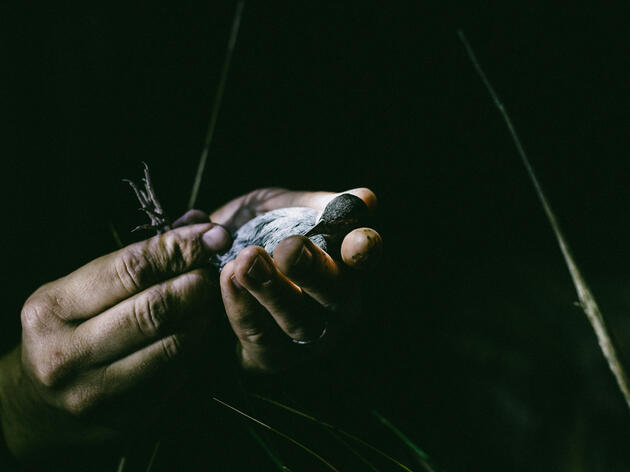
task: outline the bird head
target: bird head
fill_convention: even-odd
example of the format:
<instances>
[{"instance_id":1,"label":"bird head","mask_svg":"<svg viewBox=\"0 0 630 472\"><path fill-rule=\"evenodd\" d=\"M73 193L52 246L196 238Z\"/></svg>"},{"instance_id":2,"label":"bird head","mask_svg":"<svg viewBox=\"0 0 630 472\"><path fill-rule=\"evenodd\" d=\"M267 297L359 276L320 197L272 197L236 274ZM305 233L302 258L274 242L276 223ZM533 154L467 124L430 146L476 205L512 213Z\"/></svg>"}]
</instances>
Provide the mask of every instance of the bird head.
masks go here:
<instances>
[{"instance_id":1,"label":"bird head","mask_svg":"<svg viewBox=\"0 0 630 472\"><path fill-rule=\"evenodd\" d=\"M351 231L365 224L369 212L366 204L358 197L353 194L342 194L330 201L323 211L314 227L306 233L307 237L319 234L332 241L339 242Z\"/></svg>"}]
</instances>

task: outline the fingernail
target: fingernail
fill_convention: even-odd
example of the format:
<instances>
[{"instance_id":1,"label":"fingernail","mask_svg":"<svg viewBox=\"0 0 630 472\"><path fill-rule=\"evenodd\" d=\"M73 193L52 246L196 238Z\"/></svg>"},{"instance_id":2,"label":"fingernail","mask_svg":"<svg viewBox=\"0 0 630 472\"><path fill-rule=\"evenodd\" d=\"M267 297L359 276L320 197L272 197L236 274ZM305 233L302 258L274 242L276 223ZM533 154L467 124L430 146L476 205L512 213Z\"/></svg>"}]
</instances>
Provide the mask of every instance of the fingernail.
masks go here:
<instances>
[{"instance_id":1,"label":"fingernail","mask_svg":"<svg viewBox=\"0 0 630 472\"><path fill-rule=\"evenodd\" d=\"M226 230L222 226L218 226L218 225L213 227L205 233L204 233L202 237L202 241L206 249L215 252L219 252L228 249L231 240L230 236Z\"/></svg>"},{"instance_id":2,"label":"fingernail","mask_svg":"<svg viewBox=\"0 0 630 472\"><path fill-rule=\"evenodd\" d=\"M292 265L296 268L303 268L308 267L311 263L313 257L311 251L304 244L300 253L294 261Z\"/></svg>"},{"instance_id":3,"label":"fingernail","mask_svg":"<svg viewBox=\"0 0 630 472\"><path fill-rule=\"evenodd\" d=\"M239 283L235 275L232 275L230 279L233 286L236 290L240 291L244 290L243 286Z\"/></svg>"},{"instance_id":4,"label":"fingernail","mask_svg":"<svg viewBox=\"0 0 630 472\"><path fill-rule=\"evenodd\" d=\"M271 268L266 260L260 256L256 256L253 262L250 266L247 272L248 277L257 282L261 284L268 282L271 278Z\"/></svg>"}]
</instances>

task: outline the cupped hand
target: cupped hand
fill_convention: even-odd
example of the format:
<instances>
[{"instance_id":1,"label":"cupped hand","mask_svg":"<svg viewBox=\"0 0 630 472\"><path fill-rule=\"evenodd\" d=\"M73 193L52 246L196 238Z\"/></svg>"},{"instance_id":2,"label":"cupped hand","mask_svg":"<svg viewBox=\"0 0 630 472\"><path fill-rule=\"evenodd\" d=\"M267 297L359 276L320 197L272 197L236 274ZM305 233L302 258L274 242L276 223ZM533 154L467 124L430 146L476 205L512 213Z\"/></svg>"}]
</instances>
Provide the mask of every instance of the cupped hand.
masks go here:
<instances>
[{"instance_id":1,"label":"cupped hand","mask_svg":"<svg viewBox=\"0 0 630 472\"><path fill-rule=\"evenodd\" d=\"M378 259L383 243L377 232L369 228L359 228L346 235L341 247L341 256L328 254L304 236L292 236L281 242L275 249L272 257L261 247L251 246L242 250L237 257L223 268L220 278L221 292L225 309L231 326L239 341L237 352L243 368L255 372L273 372L282 370L326 347L343 325L350 323L358 315L360 296L360 281ZM235 199L212 213L209 220L224 226L232 233L251 218L275 209L296 206L310 207L321 211L339 193L291 191L280 189L261 189ZM371 211L375 209L376 197L369 189L359 188L346 192L361 197ZM179 220L177 225L207 220L209 215L197 210L192 210Z\"/></svg>"}]
</instances>

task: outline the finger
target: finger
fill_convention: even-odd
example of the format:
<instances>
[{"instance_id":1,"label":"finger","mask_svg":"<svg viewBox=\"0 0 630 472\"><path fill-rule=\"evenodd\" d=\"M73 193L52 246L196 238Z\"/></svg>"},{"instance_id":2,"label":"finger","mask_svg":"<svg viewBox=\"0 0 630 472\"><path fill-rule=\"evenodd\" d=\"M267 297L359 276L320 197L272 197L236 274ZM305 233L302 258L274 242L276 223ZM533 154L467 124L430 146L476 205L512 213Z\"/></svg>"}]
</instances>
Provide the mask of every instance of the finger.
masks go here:
<instances>
[{"instance_id":1,"label":"finger","mask_svg":"<svg viewBox=\"0 0 630 472\"><path fill-rule=\"evenodd\" d=\"M177 228L183 226L194 224L208 223L211 220L208 214L200 210L196 209L189 210L183 215L177 219L172 223L172 228Z\"/></svg>"},{"instance_id":2,"label":"finger","mask_svg":"<svg viewBox=\"0 0 630 472\"><path fill-rule=\"evenodd\" d=\"M247 370L262 373L274 373L285 369L299 361L306 355L312 355L315 351L294 349L294 344L288 343L287 334L282 331L275 320L269 313L248 290L239 283L234 272L236 261L231 261L224 268L221 274L221 289L225 308L230 324L239 341L237 353L241 367ZM310 340L322 333L322 322L318 319L317 332L308 338Z\"/></svg>"},{"instance_id":3,"label":"finger","mask_svg":"<svg viewBox=\"0 0 630 472\"><path fill-rule=\"evenodd\" d=\"M52 312L65 320L87 319L154 284L195 268L207 263L210 256L225 247L231 239L224 228L209 223L179 228L141 242L133 244L115 252L99 258L91 262L67 276L41 288L34 296L43 298L42 302L49 305Z\"/></svg>"},{"instance_id":4,"label":"finger","mask_svg":"<svg viewBox=\"0 0 630 472\"><path fill-rule=\"evenodd\" d=\"M300 287L312 298L329 311L337 311L339 302L345 290L346 285L340 265L309 239L303 236L292 236L283 240L274 250L273 258L279 270Z\"/></svg>"},{"instance_id":5,"label":"finger","mask_svg":"<svg viewBox=\"0 0 630 472\"><path fill-rule=\"evenodd\" d=\"M266 309L278 325L290 338L298 340L310 340L319 336L322 330L323 321L316 315L313 305L308 303L308 297L303 294L301 289L280 272L276 267L271 258L261 247L251 246L242 250L234 261L234 274L239 284L248 290L251 295Z\"/></svg>"},{"instance_id":6,"label":"finger","mask_svg":"<svg viewBox=\"0 0 630 472\"><path fill-rule=\"evenodd\" d=\"M206 317L196 317L180 331L158 340L146 347L110 364L94 369L83 372L79 384L66 389L59 396L59 406L73 414L81 416L97 412L96 407L102 404L116 399L123 400L126 407L130 397L134 392L135 387L146 387L151 379L156 380L159 375L170 374L169 381L178 374L173 368L183 361L187 354L193 353L206 332L209 324ZM150 397L142 403L146 404L162 396L164 390L169 388L170 384L156 392L149 392Z\"/></svg>"},{"instance_id":7,"label":"finger","mask_svg":"<svg viewBox=\"0 0 630 472\"><path fill-rule=\"evenodd\" d=\"M187 358L196 352L196 348L205 337L209 324L209 319L205 317L196 317L191 319L189 324L182 330L162 338L143 348L127 356L108 365L100 370L102 380L101 384L108 397L124 393L158 375L166 375Z\"/></svg>"},{"instance_id":8,"label":"finger","mask_svg":"<svg viewBox=\"0 0 630 472\"><path fill-rule=\"evenodd\" d=\"M226 313L232 329L239 341L237 353L241 366L248 370L270 373L280 370L297 360L295 355L287 356L288 343L286 335L279 327L275 320L247 289L240 285L234 274L234 261L230 261L223 269L221 273L221 292Z\"/></svg>"},{"instance_id":9,"label":"finger","mask_svg":"<svg viewBox=\"0 0 630 472\"><path fill-rule=\"evenodd\" d=\"M236 261L231 261L221 270L220 283L222 299L229 322L235 334L240 341L247 344L266 345L272 344L284 335L274 320L250 292L239 283L234 272Z\"/></svg>"},{"instance_id":10,"label":"finger","mask_svg":"<svg viewBox=\"0 0 630 472\"><path fill-rule=\"evenodd\" d=\"M173 332L187 319L197 316L207 316L210 302L215 294L216 284L206 269L197 269L151 287L129 298L100 314L78 325L72 336L73 342L80 347L74 352L80 352L83 361L92 365L107 362L123 357Z\"/></svg>"},{"instance_id":11,"label":"finger","mask_svg":"<svg viewBox=\"0 0 630 472\"><path fill-rule=\"evenodd\" d=\"M376 231L370 228L357 228L344 237L341 247L341 255L345 264L350 267L361 270L368 269L374 267L380 259L382 252L382 238Z\"/></svg>"},{"instance_id":12,"label":"finger","mask_svg":"<svg viewBox=\"0 0 630 472\"><path fill-rule=\"evenodd\" d=\"M352 194L362 199L371 211L376 209L377 201L375 194L369 188L356 188L339 193L316 191L318 192L302 191L286 191L271 195L269 198L261 198L260 212L264 212L286 207L299 206L313 208L322 211L328 203L336 197L344 193Z\"/></svg>"}]
</instances>

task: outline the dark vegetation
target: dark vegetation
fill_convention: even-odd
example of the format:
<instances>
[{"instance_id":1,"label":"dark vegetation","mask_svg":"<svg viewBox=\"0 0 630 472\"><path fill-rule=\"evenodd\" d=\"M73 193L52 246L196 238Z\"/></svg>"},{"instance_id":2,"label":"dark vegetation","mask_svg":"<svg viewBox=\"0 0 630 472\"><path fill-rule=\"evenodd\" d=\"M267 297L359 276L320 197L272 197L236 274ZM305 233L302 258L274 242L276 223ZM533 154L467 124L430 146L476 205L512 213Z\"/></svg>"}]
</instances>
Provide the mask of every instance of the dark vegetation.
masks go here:
<instances>
[{"instance_id":1,"label":"dark vegetation","mask_svg":"<svg viewBox=\"0 0 630 472\"><path fill-rule=\"evenodd\" d=\"M628 187L628 60L624 2L560 7L542 3L482 2L250 2L247 6L199 203L206 210L253 188L271 185L339 190L369 185L380 198L379 228L386 244L381 270L368 284L365 317L337 352L298 371L265 380L248 380L244 388L284 402L364 438L416 470L423 470L408 447L375 419L372 409L384 415L446 470L626 470L630 465L627 451L630 417L581 310L555 241L500 118L466 58L455 31L463 27L511 115L578 259L625 352L630 336ZM115 247L107 225L112 221L126 243L133 239L127 231L140 223L133 196L119 179L139 175L141 159L150 163L164 209L173 217L185 210L217 83L234 4L189 1L166 7L144 2L125 6L31 7L8 2L0 6L3 66L1 85L5 206L5 309L2 315L2 347L7 349L18 339L18 311L30 291ZM184 470L278 470L249 427L293 470L326 470L303 451L211 401L214 395L309 445L341 470L370 470L319 426L242 393L227 367L191 406L191 412L165 432L153 470L169 470L173 460ZM146 462L153 444L138 445L136 463ZM358 447L381 470L397 470Z\"/></svg>"}]
</instances>

